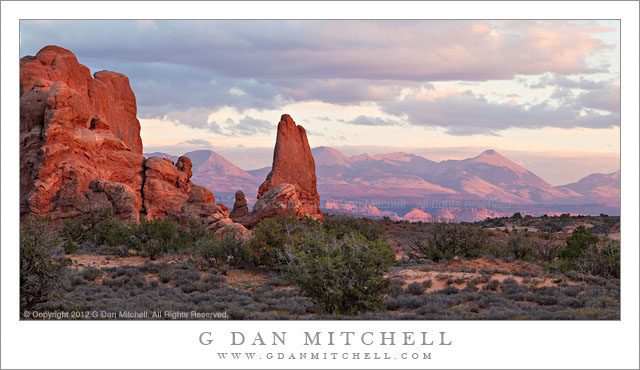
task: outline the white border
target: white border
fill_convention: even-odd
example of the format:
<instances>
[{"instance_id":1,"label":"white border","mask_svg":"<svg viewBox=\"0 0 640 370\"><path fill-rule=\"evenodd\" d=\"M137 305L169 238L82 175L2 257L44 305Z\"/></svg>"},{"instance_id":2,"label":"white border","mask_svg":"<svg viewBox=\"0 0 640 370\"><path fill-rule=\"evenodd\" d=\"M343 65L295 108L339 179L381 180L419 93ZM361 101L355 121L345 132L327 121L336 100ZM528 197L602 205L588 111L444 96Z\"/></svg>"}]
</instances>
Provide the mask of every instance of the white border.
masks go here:
<instances>
[{"instance_id":1,"label":"white border","mask_svg":"<svg viewBox=\"0 0 640 370\"><path fill-rule=\"evenodd\" d=\"M357 2L326 3L282 2L221 3L199 2L90 2L2 2L2 144L1 148L2 292L2 368L90 368L185 368L255 367L274 368L362 367L371 368L399 367L460 368L638 368L638 141L639 133L638 100L638 2ZM18 24L20 18L79 18L112 19L199 18L223 19L308 18L440 18L621 19L622 46L622 227L622 320L618 322L458 322L440 321L371 322L297 321L289 322L257 321L235 322L223 321L201 322L19 322L18 317L18 201L19 197L18 136ZM263 331L330 330L408 330L447 331L456 343L450 348L433 348L433 359L428 362L404 361L396 364L383 361L252 361L217 361L213 349L197 345L197 335L203 331L228 332L233 330L250 331L257 328Z\"/></svg>"}]
</instances>

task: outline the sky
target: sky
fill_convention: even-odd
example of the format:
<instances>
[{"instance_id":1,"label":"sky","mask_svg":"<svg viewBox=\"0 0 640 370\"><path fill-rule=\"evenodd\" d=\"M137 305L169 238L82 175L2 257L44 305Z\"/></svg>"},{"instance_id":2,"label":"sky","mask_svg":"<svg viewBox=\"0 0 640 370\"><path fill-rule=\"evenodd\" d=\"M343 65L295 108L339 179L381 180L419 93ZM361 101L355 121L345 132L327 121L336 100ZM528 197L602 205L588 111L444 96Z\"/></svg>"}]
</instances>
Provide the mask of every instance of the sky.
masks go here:
<instances>
[{"instance_id":1,"label":"sky","mask_svg":"<svg viewBox=\"0 0 640 370\"><path fill-rule=\"evenodd\" d=\"M306 128L311 146L332 146L348 154L404 151L436 160L468 158L491 147L555 185L573 182L593 172L609 173L619 169L620 137L620 30L618 21L460 21L440 20L418 21L395 20L379 21L253 21L49 20L43 21L21 20L20 56L36 54L43 46L54 44L71 50L93 73L105 69L127 74L136 97L144 151L177 154L199 149L213 149L246 170L270 165L277 124L284 112Z\"/></svg>"}]
</instances>

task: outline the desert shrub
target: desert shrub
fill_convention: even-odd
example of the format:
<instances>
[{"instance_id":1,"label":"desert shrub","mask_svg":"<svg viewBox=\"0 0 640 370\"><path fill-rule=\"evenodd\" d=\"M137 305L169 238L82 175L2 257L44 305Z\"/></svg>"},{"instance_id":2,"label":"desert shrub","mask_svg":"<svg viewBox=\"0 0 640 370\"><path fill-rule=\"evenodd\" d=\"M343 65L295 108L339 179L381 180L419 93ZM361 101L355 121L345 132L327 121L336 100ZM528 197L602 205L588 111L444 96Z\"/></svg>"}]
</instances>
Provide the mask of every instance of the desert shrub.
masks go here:
<instances>
[{"instance_id":1,"label":"desert shrub","mask_svg":"<svg viewBox=\"0 0 640 370\"><path fill-rule=\"evenodd\" d=\"M479 289L476 285L471 282L467 282L466 286L461 290L464 292L477 292Z\"/></svg>"},{"instance_id":2,"label":"desert shrub","mask_svg":"<svg viewBox=\"0 0 640 370\"><path fill-rule=\"evenodd\" d=\"M546 232L534 240L534 248L533 255L535 259L549 263L555 260L558 256L558 254L563 242L555 233L550 233Z\"/></svg>"},{"instance_id":3,"label":"desert shrub","mask_svg":"<svg viewBox=\"0 0 640 370\"><path fill-rule=\"evenodd\" d=\"M387 292L389 287L389 279L384 276L395 259L394 253L388 243L382 239L371 241L356 233L349 234L339 239L321 232L307 235L297 241L298 245L290 247L286 252L286 272L291 281L300 286L301 292L316 303L319 312L324 313L353 315L360 312L373 310L383 307L383 294Z\"/></svg>"},{"instance_id":4,"label":"desert shrub","mask_svg":"<svg viewBox=\"0 0 640 370\"><path fill-rule=\"evenodd\" d=\"M109 216L97 223L93 228L91 232L91 237L95 245L104 247L103 248L107 251L117 255L126 255L127 247L129 242L129 238L132 234L132 230L118 218L113 216Z\"/></svg>"},{"instance_id":5,"label":"desert shrub","mask_svg":"<svg viewBox=\"0 0 640 370\"><path fill-rule=\"evenodd\" d=\"M447 287L437 291L436 293L443 294L447 295L456 294L460 291L459 289L453 286L447 286Z\"/></svg>"},{"instance_id":6,"label":"desert shrub","mask_svg":"<svg viewBox=\"0 0 640 370\"><path fill-rule=\"evenodd\" d=\"M596 246L600 238L586 230L584 226L580 225L574 229L571 236L566 241L566 245L559 250L560 263L559 267L561 271L567 271L576 268L575 262L583 258L585 251Z\"/></svg>"},{"instance_id":7,"label":"desert shrub","mask_svg":"<svg viewBox=\"0 0 640 370\"><path fill-rule=\"evenodd\" d=\"M81 272L81 275L85 280L90 281L94 281L98 276L102 275L102 272L98 269L95 268L91 266L90 266L86 268Z\"/></svg>"},{"instance_id":8,"label":"desert shrub","mask_svg":"<svg viewBox=\"0 0 640 370\"><path fill-rule=\"evenodd\" d=\"M487 241L487 236L483 230L466 224L459 224L435 222L424 224L424 238L416 238L410 246L411 250L409 254L410 258L415 259L427 259L436 262L443 260L449 260L455 257L476 257L480 255Z\"/></svg>"},{"instance_id":9,"label":"desert shrub","mask_svg":"<svg viewBox=\"0 0 640 370\"><path fill-rule=\"evenodd\" d=\"M315 221L308 219L298 220L293 217L286 218L276 217L261 220L252 231L252 239L247 243L243 247L245 257L248 263L256 266L273 267L279 266L282 261L282 256L284 251L287 246L291 246L298 235L307 230L311 229L320 232L320 228Z\"/></svg>"},{"instance_id":10,"label":"desert shrub","mask_svg":"<svg viewBox=\"0 0 640 370\"><path fill-rule=\"evenodd\" d=\"M65 254L71 254L77 252L78 248L78 247L74 241L70 238L67 238L65 242L63 243L62 247L64 251Z\"/></svg>"},{"instance_id":11,"label":"desert shrub","mask_svg":"<svg viewBox=\"0 0 640 370\"><path fill-rule=\"evenodd\" d=\"M390 280L389 289L389 294L394 297L404 294L405 292L404 287L403 289L404 282L403 280L395 278L394 278Z\"/></svg>"},{"instance_id":12,"label":"desert shrub","mask_svg":"<svg viewBox=\"0 0 640 370\"><path fill-rule=\"evenodd\" d=\"M407 293L410 294L415 295L419 295L424 294L425 290L425 286L423 283L417 282L411 282L407 287Z\"/></svg>"},{"instance_id":13,"label":"desert shrub","mask_svg":"<svg viewBox=\"0 0 640 370\"><path fill-rule=\"evenodd\" d=\"M608 239L601 243L593 244L588 246L581 257L573 261L574 267L577 272L584 274L595 275L618 278L620 277L620 242Z\"/></svg>"},{"instance_id":14,"label":"desert shrub","mask_svg":"<svg viewBox=\"0 0 640 370\"><path fill-rule=\"evenodd\" d=\"M198 256L202 258L204 266L202 266L206 268L219 266L226 262L227 258L227 255L222 245L221 241L212 236L207 238L202 238L196 242L195 246L195 250Z\"/></svg>"},{"instance_id":15,"label":"desert shrub","mask_svg":"<svg viewBox=\"0 0 640 370\"><path fill-rule=\"evenodd\" d=\"M62 258L58 237L47 220L37 216L31 216L24 219L21 224L20 237L20 310L28 310L33 308L37 305L46 302L60 291L68 261Z\"/></svg>"},{"instance_id":16,"label":"desert shrub","mask_svg":"<svg viewBox=\"0 0 640 370\"><path fill-rule=\"evenodd\" d=\"M488 290L495 291L500 287L500 281L495 279L490 281L483 287L484 290Z\"/></svg>"},{"instance_id":17,"label":"desert shrub","mask_svg":"<svg viewBox=\"0 0 640 370\"><path fill-rule=\"evenodd\" d=\"M378 222L367 218L358 218L341 215L337 215L326 218L323 223L323 227L327 231L335 233L336 237L339 239L350 233L356 232L364 236L367 240L372 241L382 238L386 236L384 229Z\"/></svg>"},{"instance_id":18,"label":"desert shrub","mask_svg":"<svg viewBox=\"0 0 640 370\"><path fill-rule=\"evenodd\" d=\"M196 242L204 236L204 231L193 225L188 226L184 226L180 224L172 217L168 217L164 220L158 219L151 220L141 219L139 224L132 223L128 226L129 232L126 243L129 249L140 250L147 254L152 260L163 254L192 248Z\"/></svg>"},{"instance_id":19,"label":"desert shrub","mask_svg":"<svg viewBox=\"0 0 640 370\"><path fill-rule=\"evenodd\" d=\"M530 260L534 249L534 244L531 238L526 231L514 229L509 234L506 241L506 248L509 253L517 260Z\"/></svg>"},{"instance_id":20,"label":"desert shrub","mask_svg":"<svg viewBox=\"0 0 640 370\"><path fill-rule=\"evenodd\" d=\"M474 277L472 281L473 284L477 284L486 283L490 281L491 275L483 273L479 276Z\"/></svg>"}]
</instances>

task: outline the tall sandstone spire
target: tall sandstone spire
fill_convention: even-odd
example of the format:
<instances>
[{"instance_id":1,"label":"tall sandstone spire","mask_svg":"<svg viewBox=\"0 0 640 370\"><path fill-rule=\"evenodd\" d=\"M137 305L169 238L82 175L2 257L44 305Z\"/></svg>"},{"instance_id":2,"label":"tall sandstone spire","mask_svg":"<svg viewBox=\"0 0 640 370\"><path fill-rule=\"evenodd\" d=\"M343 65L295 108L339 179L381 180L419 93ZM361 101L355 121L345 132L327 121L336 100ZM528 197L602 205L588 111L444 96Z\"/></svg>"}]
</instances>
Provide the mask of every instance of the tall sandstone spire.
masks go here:
<instances>
[{"instance_id":1,"label":"tall sandstone spire","mask_svg":"<svg viewBox=\"0 0 640 370\"><path fill-rule=\"evenodd\" d=\"M318 219L322 219L322 213L320 209L320 199L316 185L317 180L315 170L315 164L308 141L305 129L294 122L290 115L284 113L278 125L277 136L274 152L272 170L259 188L257 199L260 199L268 192L281 184L293 184L298 199L302 204L302 214Z\"/></svg>"}]
</instances>

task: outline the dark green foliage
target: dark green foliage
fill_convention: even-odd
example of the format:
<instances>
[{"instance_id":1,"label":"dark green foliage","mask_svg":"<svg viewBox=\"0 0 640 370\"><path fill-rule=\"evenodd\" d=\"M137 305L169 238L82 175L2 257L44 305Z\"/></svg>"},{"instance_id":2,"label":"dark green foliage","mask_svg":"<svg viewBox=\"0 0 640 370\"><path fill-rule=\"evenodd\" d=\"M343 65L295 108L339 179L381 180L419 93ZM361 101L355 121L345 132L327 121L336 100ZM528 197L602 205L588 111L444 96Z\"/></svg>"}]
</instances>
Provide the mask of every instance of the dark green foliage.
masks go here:
<instances>
[{"instance_id":1,"label":"dark green foliage","mask_svg":"<svg viewBox=\"0 0 640 370\"><path fill-rule=\"evenodd\" d=\"M582 274L597 275L609 277L620 278L620 242L608 239L601 243L589 245L583 252L582 257L573 261L575 270Z\"/></svg>"},{"instance_id":2,"label":"dark green foliage","mask_svg":"<svg viewBox=\"0 0 640 370\"><path fill-rule=\"evenodd\" d=\"M131 249L141 250L147 254L151 259L155 259L159 255L172 251L178 251L191 248L195 242L194 237L186 228L178 224L171 216L163 220L158 219L152 220L148 220L142 219L139 224L131 224L130 228L132 236L129 243Z\"/></svg>"},{"instance_id":3,"label":"dark green foliage","mask_svg":"<svg viewBox=\"0 0 640 370\"><path fill-rule=\"evenodd\" d=\"M510 232L506 242L506 248L515 259L520 260L530 260L534 250L534 243L532 239L526 231L525 231L515 229Z\"/></svg>"},{"instance_id":4,"label":"dark green foliage","mask_svg":"<svg viewBox=\"0 0 640 370\"><path fill-rule=\"evenodd\" d=\"M357 218L341 215L334 215L326 218L323 223L324 229L335 234L335 236L339 239L350 233L356 232L364 236L367 240L372 241L387 237L383 227L379 223L374 220L366 218Z\"/></svg>"},{"instance_id":5,"label":"dark green foliage","mask_svg":"<svg viewBox=\"0 0 640 370\"><path fill-rule=\"evenodd\" d=\"M202 258L204 263L203 268L217 267L225 264L233 266L242 266L245 262L242 240L237 236L235 232L227 232L223 240L219 240L213 235L201 238L195 243L195 252Z\"/></svg>"},{"instance_id":6,"label":"dark green foliage","mask_svg":"<svg viewBox=\"0 0 640 370\"><path fill-rule=\"evenodd\" d=\"M62 246L65 254L71 254L75 253L78 249L78 247L74 241L70 238L67 238L63 245Z\"/></svg>"},{"instance_id":7,"label":"dark green foliage","mask_svg":"<svg viewBox=\"0 0 640 370\"><path fill-rule=\"evenodd\" d=\"M289 246L293 245L296 238L304 232L308 233L311 232L321 233L322 229L317 222L309 218L298 220L293 217L285 218L275 217L261 220L254 228L252 232L253 234L251 241L244 246L244 255L248 263L257 266L272 267L277 267L283 262L282 258L284 250Z\"/></svg>"},{"instance_id":8,"label":"dark green foliage","mask_svg":"<svg viewBox=\"0 0 640 370\"><path fill-rule=\"evenodd\" d=\"M151 220L141 219L139 223L132 223L126 224L107 211L88 213L81 218L65 220L61 233L67 240L65 248L69 254L77 249L86 252L101 253L119 256L126 256L132 251L140 251L153 259L163 254L192 248L197 240L207 235L200 225L192 221L187 225L182 225L170 216L164 220L158 219Z\"/></svg>"},{"instance_id":9,"label":"dark green foliage","mask_svg":"<svg viewBox=\"0 0 640 370\"><path fill-rule=\"evenodd\" d=\"M585 250L594 245L599 241L598 237L586 230L584 226L581 225L576 227L571 236L566 240L566 246L560 250L560 257L563 259L574 260L583 256Z\"/></svg>"},{"instance_id":10,"label":"dark green foliage","mask_svg":"<svg viewBox=\"0 0 640 370\"><path fill-rule=\"evenodd\" d=\"M286 257L286 272L288 277L300 287L302 293L310 298L317 304L319 311L324 313L353 315L362 312L381 308L383 303L382 295L388 291L389 279L384 277L395 258L394 254L387 242L382 239L371 241L356 233L347 234L341 239L322 233L313 233L299 239L297 245L288 249Z\"/></svg>"},{"instance_id":11,"label":"dark green foliage","mask_svg":"<svg viewBox=\"0 0 640 370\"><path fill-rule=\"evenodd\" d=\"M596 246L600 238L586 230L584 226L580 225L574 229L571 236L566 241L566 245L559 250L560 264L560 271L567 271L576 267L575 262L584 256L585 251Z\"/></svg>"},{"instance_id":12,"label":"dark green foliage","mask_svg":"<svg viewBox=\"0 0 640 370\"><path fill-rule=\"evenodd\" d=\"M59 245L59 241L57 235L47 220L33 215L23 220L20 232L20 310L28 310L51 299L60 289L68 261L63 259L61 255L62 250Z\"/></svg>"},{"instance_id":13,"label":"dark green foliage","mask_svg":"<svg viewBox=\"0 0 640 370\"><path fill-rule=\"evenodd\" d=\"M460 223L459 224L435 222L424 224L423 229L424 234L423 238L416 238L410 246L411 250L409 254L410 258L415 259L427 259L436 262L444 260L450 260L457 256L460 257L476 257L480 255L487 241L487 237L484 231L469 225Z\"/></svg>"}]
</instances>

